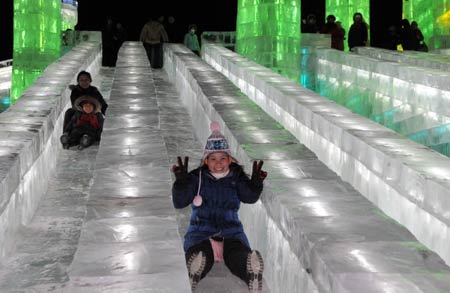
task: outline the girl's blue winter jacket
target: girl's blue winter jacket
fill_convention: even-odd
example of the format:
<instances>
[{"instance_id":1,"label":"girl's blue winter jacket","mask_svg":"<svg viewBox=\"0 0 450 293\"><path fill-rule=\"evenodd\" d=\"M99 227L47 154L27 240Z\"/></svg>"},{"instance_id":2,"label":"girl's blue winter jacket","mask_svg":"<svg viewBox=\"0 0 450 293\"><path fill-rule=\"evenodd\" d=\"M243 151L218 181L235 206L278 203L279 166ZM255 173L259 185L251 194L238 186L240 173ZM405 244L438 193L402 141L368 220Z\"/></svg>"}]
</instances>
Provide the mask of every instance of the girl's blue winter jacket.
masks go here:
<instances>
[{"instance_id":1,"label":"girl's blue winter jacket","mask_svg":"<svg viewBox=\"0 0 450 293\"><path fill-rule=\"evenodd\" d=\"M226 177L219 179L214 178L209 171L207 166L204 165L190 172L186 180L176 180L173 185L172 191L173 197L173 203L176 209L183 208L191 204L192 210L190 225L185 236L184 249L186 251L192 246L201 242L213 236L227 238L233 238L239 240L250 248L248 240L244 232L243 227L238 217L238 211L240 207L240 202L249 203L255 203L259 198L263 188L262 183L255 183L249 179L240 165L233 163L230 166L230 172ZM201 177L200 194L202 198L202 203L199 207L192 204L194 198L197 194L199 182L200 169L201 171Z\"/></svg>"}]
</instances>

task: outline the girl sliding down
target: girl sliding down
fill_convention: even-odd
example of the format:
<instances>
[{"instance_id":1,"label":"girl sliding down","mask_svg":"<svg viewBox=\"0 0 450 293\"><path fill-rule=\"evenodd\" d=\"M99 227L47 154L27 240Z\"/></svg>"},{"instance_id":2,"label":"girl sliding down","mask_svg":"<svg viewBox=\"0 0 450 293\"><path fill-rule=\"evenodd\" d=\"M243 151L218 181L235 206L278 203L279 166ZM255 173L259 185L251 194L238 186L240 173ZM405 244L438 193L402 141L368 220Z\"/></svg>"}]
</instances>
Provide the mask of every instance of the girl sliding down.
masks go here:
<instances>
[{"instance_id":1,"label":"girl sliding down","mask_svg":"<svg viewBox=\"0 0 450 293\"><path fill-rule=\"evenodd\" d=\"M268 174L261 170L264 161L253 162L253 170L251 178L246 175L243 169L232 156L227 141L220 131L219 125L215 121L211 125L212 134L207 139L201 166L188 173L188 157L184 157L184 164L178 156L178 165L174 165L172 169L176 178L172 190L174 207L180 209L191 204L192 210L189 228L185 236L184 245L185 254L192 292L195 292L197 284L212 268L214 261L219 262L223 261L232 273L247 283L250 292L260 292L262 288L262 275L264 267L263 260L260 253L256 250L251 250L250 245L238 216L240 202L249 203L255 203L259 198L263 189L263 181Z\"/></svg>"}]
</instances>

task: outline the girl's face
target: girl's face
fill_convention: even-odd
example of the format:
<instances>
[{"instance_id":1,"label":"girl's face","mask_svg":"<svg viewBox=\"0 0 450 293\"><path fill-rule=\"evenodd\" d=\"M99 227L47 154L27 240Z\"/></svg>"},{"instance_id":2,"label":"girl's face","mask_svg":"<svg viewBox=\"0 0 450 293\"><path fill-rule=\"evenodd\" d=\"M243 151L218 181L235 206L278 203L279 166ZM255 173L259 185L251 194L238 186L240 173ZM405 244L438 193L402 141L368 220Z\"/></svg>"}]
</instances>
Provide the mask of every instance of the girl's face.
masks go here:
<instances>
[{"instance_id":1,"label":"girl's face","mask_svg":"<svg viewBox=\"0 0 450 293\"><path fill-rule=\"evenodd\" d=\"M228 171L229 169L229 165L231 164L231 160L230 156L226 153L222 152L218 152L209 155L206 160L207 160L207 165L211 173L224 173Z\"/></svg>"},{"instance_id":2,"label":"girl's face","mask_svg":"<svg viewBox=\"0 0 450 293\"><path fill-rule=\"evenodd\" d=\"M91 83L91 81L88 76L84 75L81 75L78 80L78 82L80 86L80 87L85 89L89 87Z\"/></svg>"},{"instance_id":3,"label":"girl's face","mask_svg":"<svg viewBox=\"0 0 450 293\"><path fill-rule=\"evenodd\" d=\"M84 103L82 106L83 111L88 114L92 113L94 109L94 105L93 105L90 103Z\"/></svg>"}]
</instances>

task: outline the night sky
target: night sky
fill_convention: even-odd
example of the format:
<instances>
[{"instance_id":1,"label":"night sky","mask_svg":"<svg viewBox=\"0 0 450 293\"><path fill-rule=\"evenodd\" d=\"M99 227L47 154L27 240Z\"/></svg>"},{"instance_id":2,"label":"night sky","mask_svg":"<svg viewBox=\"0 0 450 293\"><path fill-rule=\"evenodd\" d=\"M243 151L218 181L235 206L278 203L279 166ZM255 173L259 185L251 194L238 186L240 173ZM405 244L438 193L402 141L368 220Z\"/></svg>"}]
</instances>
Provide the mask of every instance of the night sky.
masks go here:
<instances>
[{"instance_id":1,"label":"night sky","mask_svg":"<svg viewBox=\"0 0 450 293\"><path fill-rule=\"evenodd\" d=\"M139 33L142 27L150 17L166 16L174 16L182 36L186 32L189 24L193 23L197 24L199 36L204 31L235 31L238 0L206 0L184 1L167 0L157 1L128 0L124 1L110 0L79 0L78 14L79 20L75 30L101 30L107 16L111 16L117 21L121 22L128 31L128 40L138 40ZM371 40L377 40L377 27L381 26L378 31L384 31L388 23L399 22L401 18L401 0L371 0L372 9L379 17L371 16ZM0 0L0 60L12 58L12 52L13 40L12 36L13 26L13 0ZM316 13L319 22L324 22L325 16L325 0L301 0L303 19L310 13ZM152 6L148 9L146 5Z\"/></svg>"}]
</instances>

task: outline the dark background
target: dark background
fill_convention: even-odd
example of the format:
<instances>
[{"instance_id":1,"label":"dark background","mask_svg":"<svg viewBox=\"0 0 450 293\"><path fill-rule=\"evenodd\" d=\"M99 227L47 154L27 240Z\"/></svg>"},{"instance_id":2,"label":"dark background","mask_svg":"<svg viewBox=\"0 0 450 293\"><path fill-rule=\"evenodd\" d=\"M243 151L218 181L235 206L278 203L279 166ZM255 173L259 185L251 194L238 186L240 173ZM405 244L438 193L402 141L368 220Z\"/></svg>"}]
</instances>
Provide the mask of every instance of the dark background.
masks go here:
<instances>
[{"instance_id":1,"label":"dark background","mask_svg":"<svg viewBox=\"0 0 450 293\"><path fill-rule=\"evenodd\" d=\"M238 0L214 0L178 1L171 0L155 1L129 0L125 1L109 0L79 0L77 30L101 30L107 16L111 16L117 21L122 22L128 33L128 40L138 40L139 33L142 27L150 17L166 16L174 16L181 36L187 31L189 24L194 23L198 25L198 36L203 31L234 31L236 26L237 4ZM370 24L371 30L371 45L381 47L388 25L400 23L402 12L402 0L370 0L371 6ZM13 0L0 0L0 60L12 59L12 52L13 40L12 36L13 26ZM325 17L325 0L301 0L302 12L302 20L311 12L317 15L319 23L324 23Z\"/></svg>"}]
</instances>

